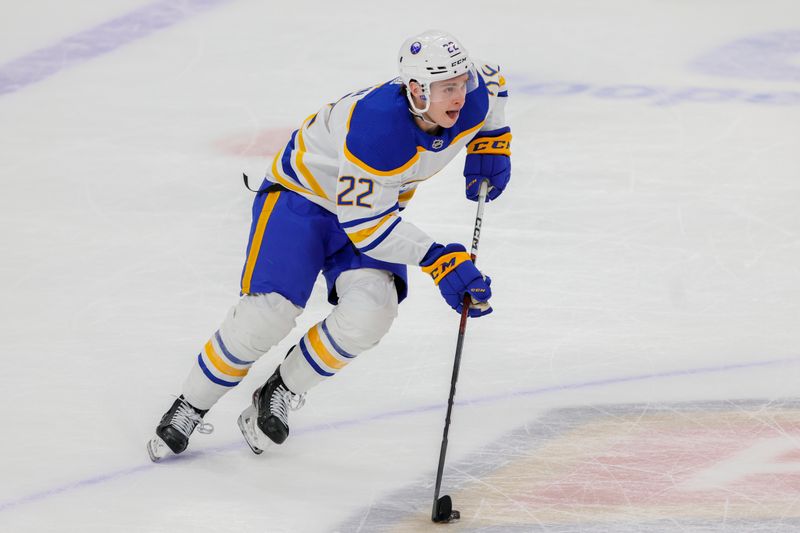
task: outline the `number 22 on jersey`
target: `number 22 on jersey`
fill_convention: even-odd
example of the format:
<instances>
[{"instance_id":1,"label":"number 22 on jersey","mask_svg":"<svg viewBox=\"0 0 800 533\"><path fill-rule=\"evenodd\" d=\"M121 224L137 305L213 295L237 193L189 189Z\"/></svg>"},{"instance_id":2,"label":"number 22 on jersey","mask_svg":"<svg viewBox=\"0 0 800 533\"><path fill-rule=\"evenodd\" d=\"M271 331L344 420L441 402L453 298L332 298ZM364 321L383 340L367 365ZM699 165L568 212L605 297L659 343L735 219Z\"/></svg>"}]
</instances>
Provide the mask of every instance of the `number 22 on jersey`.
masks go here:
<instances>
[{"instance_id":1,"label":"number 22 on jersey","mask_svg":"<svg viewBox=\"0 0 800 533\"><path fill-rule=\"evenodd\" d=\"M343 184L345 188L337 195L337 203L341 206L355 206L371 208L371 204L364 200L374 192L374 183L372 179L366 178L356 178L352 176L341 176L338 181ZM352 198L355 193L355 199Z\"/></svg>"}]
</instances>

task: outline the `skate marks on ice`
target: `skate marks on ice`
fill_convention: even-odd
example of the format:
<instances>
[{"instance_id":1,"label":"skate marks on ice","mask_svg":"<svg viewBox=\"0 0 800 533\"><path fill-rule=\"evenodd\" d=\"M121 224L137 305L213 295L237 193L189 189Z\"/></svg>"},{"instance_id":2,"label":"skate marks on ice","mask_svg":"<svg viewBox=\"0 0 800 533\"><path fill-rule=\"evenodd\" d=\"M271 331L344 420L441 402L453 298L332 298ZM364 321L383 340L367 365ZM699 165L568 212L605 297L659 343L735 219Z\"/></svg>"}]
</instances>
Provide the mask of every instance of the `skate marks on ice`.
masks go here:
<instances>
[{"instance_id":1,"label":"skate marks on ice","mask_svg":"<svg viewBox=\"0 0 800 533\"><path fill-rule=\"evenodd\" d=\"M514 532L702 531L751 532L797 531L800 526L800 399L770 401L748 400L671 404L642 404L565 408L549 412L464 459L446 466L442 492L451 495L462 516L460 522L443 526L430 523L433 478L387 496L353 516L336 531L404 532L447 529L451 531Z\"/></svg>"}]
</instances>

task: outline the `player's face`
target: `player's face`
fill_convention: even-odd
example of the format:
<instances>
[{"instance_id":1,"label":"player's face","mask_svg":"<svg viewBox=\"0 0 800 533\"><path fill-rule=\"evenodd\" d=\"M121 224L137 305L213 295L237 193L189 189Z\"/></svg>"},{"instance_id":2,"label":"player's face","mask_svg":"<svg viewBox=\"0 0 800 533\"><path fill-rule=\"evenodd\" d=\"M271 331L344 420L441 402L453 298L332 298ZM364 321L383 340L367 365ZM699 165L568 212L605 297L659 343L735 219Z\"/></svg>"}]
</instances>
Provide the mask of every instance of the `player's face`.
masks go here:
<instances>
[{"instance_id":1,"label":"player's face","mask_svg":"<svg viewBox=\"0 0 800 533\"><path fill-rule=\"evenodd\" d=\"M463 74L457 77L432 83L430 89L430 106L427 113L430 119L435 122L440 126L446 128L452 127L458 120L461 108L464 106L467 92L468 74Z\"/></svg>"}]
</instances>

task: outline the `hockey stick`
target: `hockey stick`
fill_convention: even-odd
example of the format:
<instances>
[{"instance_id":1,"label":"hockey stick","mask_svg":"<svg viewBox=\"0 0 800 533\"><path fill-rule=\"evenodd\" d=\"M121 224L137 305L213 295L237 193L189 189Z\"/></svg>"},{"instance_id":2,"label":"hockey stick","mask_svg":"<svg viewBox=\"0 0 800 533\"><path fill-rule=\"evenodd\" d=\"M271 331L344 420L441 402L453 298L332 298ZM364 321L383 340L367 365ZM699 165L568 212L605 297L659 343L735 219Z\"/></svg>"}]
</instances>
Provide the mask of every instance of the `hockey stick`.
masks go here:
<instances>
[{"instance_id":1,"label":"hockey stick","mask_svg":"<svg viewBox=\"0 0 800 533\"><path fill-rule=\"evenodd\" d=\"M454 399L456 384L458 377L468 315L471 302L471 296L467 293L464 297L456 348L450 390L437 472L432 512L432 522L449 522L460 518L460 512L452 509L452 499L448 494L439 498L448 441L448 435ZM488 189L488 180L483 180L480 185L477 210L472 241L471 254L472 262L476 262L481 227L485 202Z\"/></svg>"}]
</instances>

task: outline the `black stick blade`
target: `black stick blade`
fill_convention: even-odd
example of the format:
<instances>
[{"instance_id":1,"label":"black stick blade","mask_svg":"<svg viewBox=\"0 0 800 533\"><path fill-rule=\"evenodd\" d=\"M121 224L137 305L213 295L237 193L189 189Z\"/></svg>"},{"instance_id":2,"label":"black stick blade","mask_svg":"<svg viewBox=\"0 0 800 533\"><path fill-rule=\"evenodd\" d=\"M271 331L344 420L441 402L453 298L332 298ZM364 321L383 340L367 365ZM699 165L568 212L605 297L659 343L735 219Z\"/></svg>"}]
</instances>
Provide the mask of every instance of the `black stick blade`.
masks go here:
<instances>
[{"instance_id":1,"label":"black stick blade","mask_svg":"<svg viewBox=\"0 0 800 533\"><path fill-rule=\"evenodd\" d=\"M432 514L432 521L438 523L445 523L460 519L460 512L452 509L452 501L450 495L445 495L438 499L435 504Z\"/></svg>"}]
</instances>

